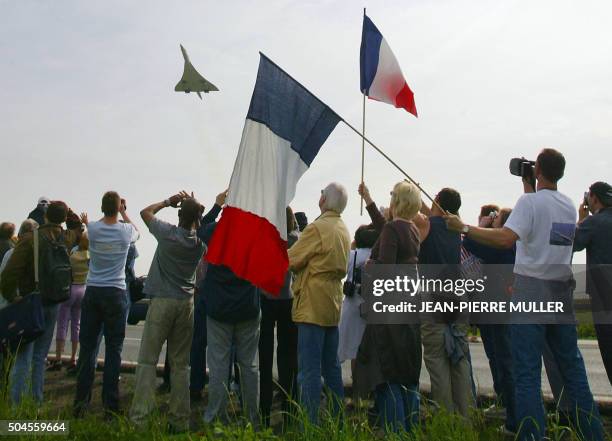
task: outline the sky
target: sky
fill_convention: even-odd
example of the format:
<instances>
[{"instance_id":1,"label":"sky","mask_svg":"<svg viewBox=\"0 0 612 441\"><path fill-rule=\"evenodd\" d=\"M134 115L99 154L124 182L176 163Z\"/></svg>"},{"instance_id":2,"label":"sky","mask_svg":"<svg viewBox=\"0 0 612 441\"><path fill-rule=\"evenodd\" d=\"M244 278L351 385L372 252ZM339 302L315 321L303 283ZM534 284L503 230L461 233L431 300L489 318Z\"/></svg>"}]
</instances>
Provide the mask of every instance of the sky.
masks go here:
<instances>
[{"instance_id":1,"label":"sky","mask_svg":"<svg viewBox=\"0 0 612 441\"><path fill-rule=\"evenodd\" d=\"M100 217L100 199L105 190L116 190L127 199L128 211L142 233L136 272L146 274L156 243L138 216L140 209L182 190L193 191L208 208L229 182L258 68L258 51L263 52L353 125L360 128L362 99L359 89L359 52L363 6L390 45L415 95L419 118L381 102L366 102L366 134L431 194L448 185L460 191L464 202L460 212L465 221L475 224L480 205L494 202L511 208L523 191L520 179L508 173L508 159L518 156L534 158L542 147L558 148L569 162L559 188L577 203L593 181L611 181L612 109L612 3L608 1L405 1L181 1L21 1L0 0L0 143L2 154L0 221L22 222L41 195L66 201L76 212L87 211L91 220ZM359 214L360 138L340 122L300 182L291 207L315 219L320 189L333 180L345 184L351 197L343 217L351 231L369 219ZM404 177L367 145L365 179L377 204L388 205L389 190ZM183 59L178 45L184 44L197 70L221 90L199 98L172 91L183 73ZM177 212L165 208L159 216L175 222Z\"/></svg>"}]
</instances>

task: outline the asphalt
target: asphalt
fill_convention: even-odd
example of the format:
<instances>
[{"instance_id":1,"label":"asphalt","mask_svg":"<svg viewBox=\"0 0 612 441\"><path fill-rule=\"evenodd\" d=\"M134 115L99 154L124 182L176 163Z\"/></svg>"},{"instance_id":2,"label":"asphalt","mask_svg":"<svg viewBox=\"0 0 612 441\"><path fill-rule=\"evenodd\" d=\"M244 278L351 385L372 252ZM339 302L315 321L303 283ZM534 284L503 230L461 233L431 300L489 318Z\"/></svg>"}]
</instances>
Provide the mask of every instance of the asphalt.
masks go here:
<instances>
[{"instance_id":1,"label":"asphalt","mask_svg":"<svg viewBox=\"0 0 612 441\"><path fill-rule=\"evenodd\" d=\"M596 341L588 340L580 340L579 345L585 364L591 389L597 401L603 403L612 404L612 388L605 371ZM471 342L470 348L473 366L474 379L477 386L478 395L490 396L494 395L492 379L488 363L482 344L478 342ZM131 364L137 361L143 325L139 324L135 326L128 326L122 354L123 361ZM428 391L430 387L430 380L427 371L423 365L421 373L420 385L422 390ZM553 397L544 370L542 376L542 390L545 397ZM343 376L346 386L352 383L350 372L350 365L347 361L343 366ZM160 355L160 363L164 362L165 350ZM103 357L103 346L100 351L100 357ZM55 343L52 344L51 353L55 348Z\"/></svg>"}]
</instances>

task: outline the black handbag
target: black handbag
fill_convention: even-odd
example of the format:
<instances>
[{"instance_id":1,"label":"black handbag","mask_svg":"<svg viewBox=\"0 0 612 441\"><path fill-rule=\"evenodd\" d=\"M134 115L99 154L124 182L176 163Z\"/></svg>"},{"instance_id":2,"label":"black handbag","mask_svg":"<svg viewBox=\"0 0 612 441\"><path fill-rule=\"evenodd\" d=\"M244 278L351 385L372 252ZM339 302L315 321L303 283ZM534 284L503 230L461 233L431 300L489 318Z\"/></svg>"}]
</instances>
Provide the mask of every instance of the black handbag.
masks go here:
<instances>
[{"instance_id":1,"label":"black handbag","mask_svg":"<svg viewBox=\"0 0 612 441\"><path fill-rule=\"evenodd\" d=\"M355 293L357 287L356 274L356 264L357 252L355 249L355 252L352 272L352 276L350 282L348 279L344 282L343 287L343 292L346 297L352 297Z\"/></svg>"},{"instance_id":2,"label":"black handbag","mask_svg":"<svg viewBox=\"0 0 612 441\"><path fill-rule=\"evenodd\" d=\"M11 304L0 310L0 341L14 352L19 346L32 342L43 334L45 329L45 322L41 296L37 291L26 296L18 302Z\"/></svg>"},{"instance_id":3,"label":"black handbag","mask_svg":"<svg viewBox=\"0 0 612 441\"><path fill-rule=\"evenodd\" d=\"M34 244L34 262L35 284L35 291L25 296L19 301L8 305L4 308L0 310L0 341L12 351L15 351L18 347L33 341L42 335L45 329L45 323L42 299L38 289L38 252L36 244Z\"/></svg>"},{"instance_id":4,"label":"black handbag","mask_svg":"<svg viewBox=\"0 0 612 441\"><path fill-rule=\"evenodd\" d=\"M143 276L136 278L129 283L128 290L129 290L128 294L130 297L131 304L134 304L146 297L144 291L144 287L146 280L146 276Z\"/></svg>"}]
</instances>

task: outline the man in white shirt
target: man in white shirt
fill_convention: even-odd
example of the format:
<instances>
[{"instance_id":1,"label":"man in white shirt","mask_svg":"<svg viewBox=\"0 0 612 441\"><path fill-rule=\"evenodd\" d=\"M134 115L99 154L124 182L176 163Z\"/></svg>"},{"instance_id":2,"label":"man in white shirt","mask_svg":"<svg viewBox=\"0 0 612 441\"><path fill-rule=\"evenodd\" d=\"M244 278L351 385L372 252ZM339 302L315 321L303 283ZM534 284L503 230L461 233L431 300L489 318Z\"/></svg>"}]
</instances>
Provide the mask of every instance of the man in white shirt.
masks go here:
<instances>
[{"instance_id":1,"label":"man in white shirt","mask_svg":"<svg viewBox=\"0 0 612 441\"><path fill-rule=\"evenodd\" d=\"M564 176L565 160L561 153L553 149L544 149L538 156L533 172L537 181L537 193L531 185L527 176L523 177L525 193L518 201L504 227L491 229L465 225L456 215L445 216L449 229L461 232L469 238L486 245L501 248L509 248L516 244L515 280L513 290L512 302L559 300L571 305L573 286L571 266L572 247L575 233L576 211L571 200L557 190L557 182ZM519 427L518 440L540 440L545 434L546 418L541 395L541 371L544 346L547 342L565 382L565 390L575 414L571 416L582 439L590 440L603 440L603 431L600 417L589 386L582 356L578 348L576 326L570 323L554 324L554 318L532 314L528 317L522 316L521 324L511 324L512 355L516 381L516 417Z\"/></svg>"},{"instance_id":2,"label":"man in white shirt","mask_svg":"<svg viewBox=\"0 0 612 441\"><path fill-rule=\"evenodd\" d=\"M131 244L139 238L139 234L127 215L125 203L116 192L110 191L105 193L102 199L102 209L104 216L101 220L87 224L89 243L90 262L85 294L82 303L80 337L80 349L77 368L77 387L74 408L75 417L82 417L91 399L91 390L95 372L98 338L103 332L105 345L105 356L102 398L104 409L109 416L119 411L119 393L118 386L121 362L121 353L125 335L126 317L128 304L125 277L125 268L128 250ZM119 221L120 214L124 222Z\"/></svg>"}]
</instances>

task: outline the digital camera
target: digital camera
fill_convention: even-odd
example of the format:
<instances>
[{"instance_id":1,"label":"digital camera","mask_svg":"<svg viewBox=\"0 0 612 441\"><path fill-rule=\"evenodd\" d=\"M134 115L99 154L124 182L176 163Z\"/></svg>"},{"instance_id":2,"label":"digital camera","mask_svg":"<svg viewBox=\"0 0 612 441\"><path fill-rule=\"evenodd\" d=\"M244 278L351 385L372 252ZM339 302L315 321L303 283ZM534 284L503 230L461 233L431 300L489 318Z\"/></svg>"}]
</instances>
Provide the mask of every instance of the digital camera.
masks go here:
<instances>
[{"instance_id":1,"label":"digital camera","mask_svg":"<svg viewBox=\"0 0 612 441\"><path fill-rule=\"evenodd\" d=\"M533 168L535 165L535 161L526 160L525 158L513 158L510 160L509 169L511 174L516 176L525 177L529 177L533 175Z\"/></svg>"},{"instance_id":2,"label":"digital camera","mask_svg":"<svg viewBox=\"0 0 612 441\"><path fill-rule=\"evenodd\" d=\"M534 171L535 161L528 160L522 157L523 158L511 158L509 165L509 170L512 175L519 176L529 181L535 190L535 178Z\"/></svg>"}]
</instances>

